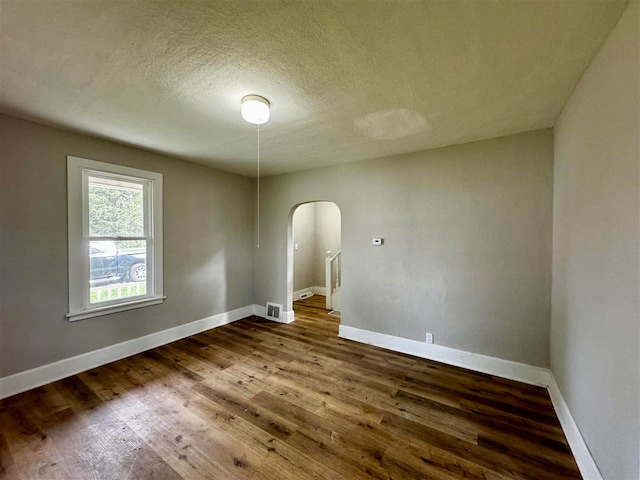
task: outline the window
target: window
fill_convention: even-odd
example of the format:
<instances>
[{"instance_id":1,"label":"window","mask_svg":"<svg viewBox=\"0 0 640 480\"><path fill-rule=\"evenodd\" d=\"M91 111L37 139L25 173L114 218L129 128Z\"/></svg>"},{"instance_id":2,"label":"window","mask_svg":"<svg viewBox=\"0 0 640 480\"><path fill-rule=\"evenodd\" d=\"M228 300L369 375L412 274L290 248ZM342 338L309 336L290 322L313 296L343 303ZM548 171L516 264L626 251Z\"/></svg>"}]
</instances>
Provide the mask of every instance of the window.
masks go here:
<instances>
[{"instance_id":1,"label":"window","mask_svg":"<svg viewBox=\"0 0 640 480\"><path fill-rule=\"evenodd\" d=\"M160 303L163 301L162 264L162 174L68 156L67 161L68 185L68 246L69 268L69 313L67 317L72 321Z\"/></svg>"}]
</instances>

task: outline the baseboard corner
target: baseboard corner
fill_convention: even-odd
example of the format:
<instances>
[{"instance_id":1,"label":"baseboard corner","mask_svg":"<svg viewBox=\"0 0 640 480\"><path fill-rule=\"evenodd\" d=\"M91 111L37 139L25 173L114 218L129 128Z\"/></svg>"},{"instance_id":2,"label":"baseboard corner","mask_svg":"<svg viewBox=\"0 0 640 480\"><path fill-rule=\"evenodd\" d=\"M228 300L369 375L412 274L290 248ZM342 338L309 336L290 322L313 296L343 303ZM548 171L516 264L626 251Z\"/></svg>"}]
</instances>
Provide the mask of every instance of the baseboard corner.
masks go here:
<instances>
[{"instance_id":1,"label":"baseboard corner","mask_svg":"<svg viewBox=\"0 0 640 480\"><path fill-rule=\"evenodd\" d=\"M550 380L548 390L552 403L572 453L575 459L581 474L585 480L603 480L603 477L595 461L563 396L557 384L552 371L549 372Z\"/></svg>"},{"instance_id":2,"label":"baseboard corner","mask_svg":"<svg viewBox=\"0 0 640 480\"><path fill-rule=\"evenodd\" d=\"M289 324L287 323L292 323L295 319L294 311L292 310L288 311L283 311L283 318L282 323Z\"/></svg>"},{"instance_id":3,"label":"baseboard corner","mask_svg":"<svg viewBox=\"0 0 640 480\"><path fill-rule=\"evenodd\" d=\"M312 289L314 294L319 295L326 296L326 287L317 286L313 286Z\"/></svg>"}]
</instances>

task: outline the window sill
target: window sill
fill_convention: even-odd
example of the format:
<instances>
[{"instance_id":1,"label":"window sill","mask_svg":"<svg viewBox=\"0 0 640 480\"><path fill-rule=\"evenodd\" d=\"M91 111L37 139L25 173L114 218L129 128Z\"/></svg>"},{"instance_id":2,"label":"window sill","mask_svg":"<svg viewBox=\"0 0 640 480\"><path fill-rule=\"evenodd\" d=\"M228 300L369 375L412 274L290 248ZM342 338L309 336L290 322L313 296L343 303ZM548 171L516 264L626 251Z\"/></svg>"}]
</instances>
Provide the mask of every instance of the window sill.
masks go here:
<instances>
[{"instance_id":1,"label":"window sill","mask_svg":"<svg viewBox=\"0 0 640 480\"><path fill-rule=\"evenodd\" d=\"M141 300L129 302L122 304L103 307L99 307L75 313L68 313L66 316L70 322L96 317L139 308L160 304L168 297L165 296L157 296L159 297L148 298Z\"/></svg>"}]
</instances>

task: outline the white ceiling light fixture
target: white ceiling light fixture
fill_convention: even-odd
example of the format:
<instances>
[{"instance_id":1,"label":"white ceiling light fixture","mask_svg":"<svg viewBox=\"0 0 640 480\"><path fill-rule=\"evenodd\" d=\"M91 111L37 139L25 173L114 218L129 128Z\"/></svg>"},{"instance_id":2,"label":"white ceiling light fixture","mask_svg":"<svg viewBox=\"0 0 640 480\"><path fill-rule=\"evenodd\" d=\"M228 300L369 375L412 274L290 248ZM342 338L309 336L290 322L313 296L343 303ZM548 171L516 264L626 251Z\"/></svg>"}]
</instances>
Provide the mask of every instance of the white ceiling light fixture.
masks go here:
<instances>
[{"instance_id":1,"label":"white ceiling light fixture","mask_svg":"<svg viewBox=\"0 0 640 480\"><path fill-rule=\"evenodd\" d=\"M266 98L256 95L247 95L242 98L241 105L241 112L243 119L250 123L257 125L257 249L260 245L260 125L268 122L270 115L270 103Z\"/></svg>"},{"instance_id":2,"label":"white ceiling light fixture","mask_svg":"<svg viewBox=\"0 0 640 480\"><path fill-rule=\"evenodd\" d=\"M241 112L243 119L252 124L260 125L269 121L270 115L270 104L268 100L263 97L256 95L248 95L243 97L241 105Z\"/></svg>"}]
</instances>

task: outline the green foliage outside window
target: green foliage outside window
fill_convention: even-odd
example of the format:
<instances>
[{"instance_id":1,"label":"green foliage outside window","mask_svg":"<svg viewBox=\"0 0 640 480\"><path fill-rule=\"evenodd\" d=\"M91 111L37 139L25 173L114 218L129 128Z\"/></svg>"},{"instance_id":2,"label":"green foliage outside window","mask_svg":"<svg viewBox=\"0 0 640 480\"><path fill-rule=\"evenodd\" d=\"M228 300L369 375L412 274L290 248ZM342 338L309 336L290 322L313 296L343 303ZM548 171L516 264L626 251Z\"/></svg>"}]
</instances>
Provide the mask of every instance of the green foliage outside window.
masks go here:
<instances>
[{"instance_id":1,"label":"green foliage outside window","mask_svg":"<svg viewBox=\"0 0 640 480\"><path fill-rule=\"evenodd\" d=\"M142 190L122 187L115 187L89 183L89 224L91 236L108 236L112 237L123 236L144 236L144 221L143 194ZM145 242L137 241L119 242L120 248L128 248L143 247Z\"/></svg>"}]
</instances>

